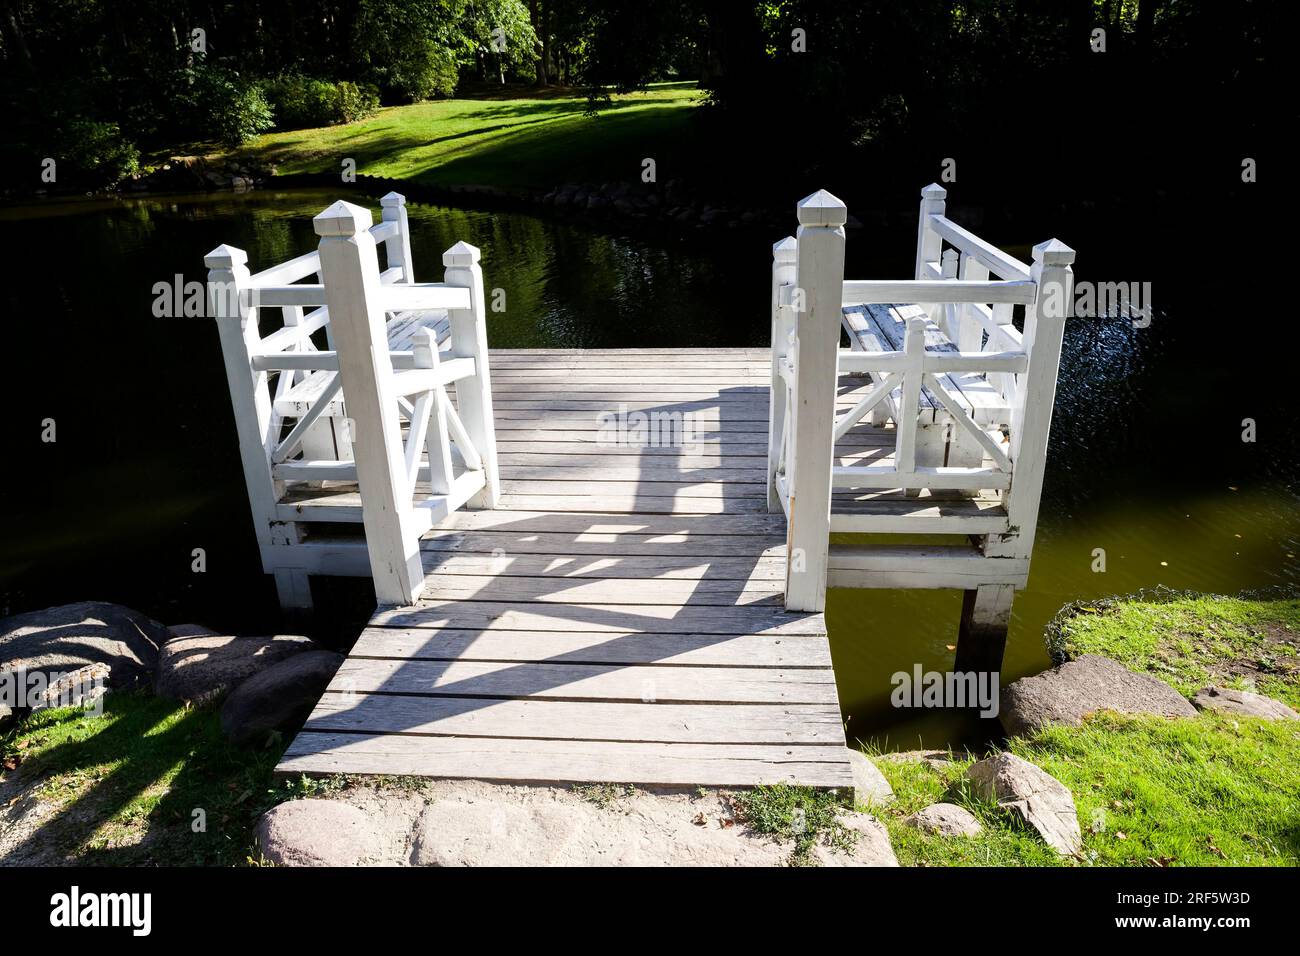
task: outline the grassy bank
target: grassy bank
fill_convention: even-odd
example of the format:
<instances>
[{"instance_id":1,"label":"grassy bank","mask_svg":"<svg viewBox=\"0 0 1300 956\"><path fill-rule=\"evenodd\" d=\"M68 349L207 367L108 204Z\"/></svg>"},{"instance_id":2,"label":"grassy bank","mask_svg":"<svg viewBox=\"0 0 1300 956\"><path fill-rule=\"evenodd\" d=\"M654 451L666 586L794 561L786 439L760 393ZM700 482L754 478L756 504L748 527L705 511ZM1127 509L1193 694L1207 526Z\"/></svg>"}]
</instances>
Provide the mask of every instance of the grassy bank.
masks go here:
<instances>
[{"instance_id":1,"label":"grassy bank","mask_svg":"<svg viewBox=\"0 0 1300 956\"><path fill-rule=\"evenodd\" d=\"M451 99L387 108L368 119L344 125L266 134L234 153L276 166L279 174L320 173L339 174L344 158L355 159L359 174L399 179L437 186L470 185L535 189L562 183L637 180L644 157L656 158L660 183L673 177L671 160L685 135L688 115L700 96L693 83L653 84L647 91L617 96L595 116L585 115L587 99L578 94L512 99Z\"/></svg>"},{"instance_id":2,"label":"grassy bank","mask_svg":"<svg viewBox=\"0 0 1300 956\"><path fill-rule=\"evenodd\" d=\"M1078 728L1058 727L1008 741L1007 748L1054 775L1072 791L1084 836L1081 859L1059 858L1031 834L1009 825L996 809L973 798L962 784L969 757L939 767L876 758L899 799L882 813L903 865L1108 865L1123 866L1300 865L1300 725L1290 721L1273 722L1205 712L1194 718L1175 720L1095 715ZM1297 706L1296 649L1300 634L1300 603L1195 596L1153 601L1119 600L1078 607L1054 626L1052 640L1058 654L1102 654L1159 677L1189 696L1210 683L1245 687ZM971 840L930 837L902 823L904 817L939 799L964 805L981 820L986 832Z\"/></svg>"},{"instance_id":3,"label":"grassy bank","mask_svg":"<svg viewBox=\"0 0 1300 956\"><path fill-rule=\"evenodd\" d=\"M1084 654L1096 654L1117 660L1131 669L1148 672L1172 685L1189 698L1210 684L1260 692L1300 710L1300 600L1263 601L1211 596L1174 597L1169 600L1122 600L1074 606L1053 629L1049 639L1055 656L1074 657Z\"/></svg>"},{"instance_id":4,"label":"grassy bank","mask_svg":"<svg viewBox=\"0 0 1300 956\"><path fill-rule=\"evenodd\" d=\"M272 786L271 773L283 747L250 751L230 746L221 735L217 713L210 709L196 709L148 695L118 693L107 696L102 718L72 708L46 711L25 718L0 736L2 817L0 857L9 862L55 863L68 862L89 865L228 865L246 862L252 849L252 828L262 811L288 797L292 790Z\"/></svg>"}]
</instances>

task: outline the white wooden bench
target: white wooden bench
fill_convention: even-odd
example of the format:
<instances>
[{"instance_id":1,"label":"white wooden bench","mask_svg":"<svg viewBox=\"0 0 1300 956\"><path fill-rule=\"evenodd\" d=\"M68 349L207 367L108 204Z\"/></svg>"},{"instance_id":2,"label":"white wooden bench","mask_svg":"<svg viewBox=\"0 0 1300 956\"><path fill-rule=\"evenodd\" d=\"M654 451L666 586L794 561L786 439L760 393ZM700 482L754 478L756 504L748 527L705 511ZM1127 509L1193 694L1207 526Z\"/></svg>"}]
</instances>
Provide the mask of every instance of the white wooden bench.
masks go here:
<instances>
[{"instance_id":1,"label":"white wooden bench","mask_svg":"<svg viewBox=\"0 0 1300 956\"><path fill-rule=\"evenodd\" d=\"M842 323L853 351L876 353L903 351L908 318L925 318L925 346L927 352L956 354L960 351L922 306L910 304L871 304L845 307L842 312ZM969 432L957 426L950 414L928 385L920 390L916 453L917 465L925 467L979 467L985 452ZM995 385L981 372L953 372L935 376L950 398L977 423L989 429L1000 428L1010 423L1010 404ZM886 418L897 420L902 401L901 384L869 413L869 424L884 425ZM880 380L878 374L858 373L874 385Z\"/></svg>"}]
</instances>

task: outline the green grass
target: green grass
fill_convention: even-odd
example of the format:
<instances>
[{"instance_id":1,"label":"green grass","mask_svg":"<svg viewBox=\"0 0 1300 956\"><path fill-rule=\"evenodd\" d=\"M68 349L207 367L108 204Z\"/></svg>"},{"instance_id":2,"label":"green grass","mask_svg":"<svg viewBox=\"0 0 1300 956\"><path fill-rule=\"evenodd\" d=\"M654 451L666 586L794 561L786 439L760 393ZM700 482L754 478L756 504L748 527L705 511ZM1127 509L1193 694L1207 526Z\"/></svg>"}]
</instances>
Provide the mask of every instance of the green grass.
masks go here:
<instances>
[{"instance_id":1,"label":"green grass","mask_svg":"<svg viewBox=\"0 0 1300 956\"><path fill-rule=\"evenodd\" d=\"M1300 729L1294 723L1241 719L1207 713L1192 719L1125 718L1107 713L1090 719L1080 728L1051 728L1027 739L1011 739L1009 749L1053 775L1072 791L1084 839L1080 859L1059 856L1033 834L1011 822L994 807L976 800L964 785L964 773L971 760L958 761L939 772L925 765L876 761L896 792L897 802L878 814L889 829L898 858L903 865L952 866L972 865L1243 866L1300 864ZM976 838L948 838L926 835L902 822L904 817L940 799L967 807L986 829Z\"/></svg>"},{"instance_id":2,"label":"green grass","mask_svg":"<svg viewBox=\"0 0 1300 956\"><path fill-rule=\"evenodd\" d=\"M23 799L36 799L51 806L54 814L30 838L73 862L90 865L230 865L247 861L252 851L252 828L261 812L297 793L297 785L274 786L270 776L283 746L256 751L232 747L220 734L218 714L141 694L114 693L105 698L104 715L98 718L76 708L43 711L26 717L0 736L0 750L9 776L32 782ZM206 831L195 832L195 820L205 818Z\"/></svg>"},{"instance_id":3,"label":"green grass","mask_svg":"<svg viewBox=\"0 0 1300 956\"><path fill-rule=\"evenodd\" d=\"M616 96L594 116L586 116L586 96L574 95L512 99L451 99L383 109L376 116L350 124L267 134L235 153L276 165L278 174L340 173L342 159L355 159L358 173L443 186L472 184L508 188L539 188L567 182L633 180L640 176L643 157L656 158L660 183L673 176L670 159L683 138L690 110L701 98L693 83L654 84L647 91Z\"/></svg>"},{"instance_id":4,"label":"green grass","mask_svg":"<svg viewBox=\"0 0 1300 956\"><path fill-rule=\"evenodd\" d=\"M811 850L818 839L822 839L832 847L847 851L852 849L855 835L837 820L837 816L847 810L835 792L782 784L760 786L736 794L731 798L737 817L757 832L771 835L794 844L790 861L795 866L812 865Z\"/></svg>"},{"instance_id":5,"label":"green grass","mask_svg":"<svg viewBox=\"0 0 1300 956\"><path fill-rule=\"evenodd\" d=\"M1300 710L1300 600L1261 601L1237 598L1194 596L1162 601L1130 600L1078 605L1060 622L1053 649L1072 657L1090 653L1112 658L1134 670L1146 671L1168 682L1189 698L1209 684L1259 691Z\"/></svg>"}]
</instances>

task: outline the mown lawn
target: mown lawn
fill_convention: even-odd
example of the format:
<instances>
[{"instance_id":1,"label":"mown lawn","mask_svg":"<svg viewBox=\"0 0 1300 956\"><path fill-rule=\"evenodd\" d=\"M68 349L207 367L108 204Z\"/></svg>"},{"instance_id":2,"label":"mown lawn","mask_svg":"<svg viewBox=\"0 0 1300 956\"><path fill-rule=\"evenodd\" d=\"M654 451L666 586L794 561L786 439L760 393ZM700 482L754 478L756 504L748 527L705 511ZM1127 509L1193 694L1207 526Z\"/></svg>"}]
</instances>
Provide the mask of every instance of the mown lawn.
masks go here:
<instances>
[{"instance_id":1,"label":"mown lawn","mask_svg":"<svg viewBox=\"0 0 1300 956\"><path fill-rule=\"evenodd\" d=\"M694 83L653 84L647 91L616 96L594 116L585 115L588 100L582 95L511 99L450 99L382 109L376 116L350 124L267 134L235 152L276 166L279 174L340 172L344 158L355 159L358 174L410 180L430 185L484 185L502 188L539 188L567 182L635 180L640 176L643 158L656 158L658 182L672 178L672 160L686 137L688 116L701 97Z\"/></svg>"}]
</instances>

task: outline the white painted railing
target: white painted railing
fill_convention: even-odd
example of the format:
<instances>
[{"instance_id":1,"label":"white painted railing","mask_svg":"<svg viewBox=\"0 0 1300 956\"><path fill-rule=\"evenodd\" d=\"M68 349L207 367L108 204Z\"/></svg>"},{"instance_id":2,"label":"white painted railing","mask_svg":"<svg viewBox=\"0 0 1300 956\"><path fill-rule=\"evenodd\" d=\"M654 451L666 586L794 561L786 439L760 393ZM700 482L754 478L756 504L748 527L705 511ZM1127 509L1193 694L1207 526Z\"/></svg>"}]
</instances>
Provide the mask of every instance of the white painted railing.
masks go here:
<instances>
[{"instance_id":1,"label":"white painted railing","mask_svg":"<svg viewBox=\"0 0 1300 956\"><path fill-rule=\"evenodd\" d=\"M316 251L250 275L245 252L223 245L208 255L210 310L217 319L251 506L265 570L274 574L285 607L310 607L301 515L283 499L288 488L317 486L324 481L356 481L359 492L371 573L380 603L405 605L417 598L425 582L419 554L419 536L459 507L493 508L499 495L482 280L478 250L462 241L444 253L445 278L441 283L415 283L404 197L392 192L382 200L384 218L374 226L368 210L345 202L336 203L313 219L320 244ZM390 349L388 317L446 309L449 347L441 352L434 330L423 326L409 336L409 349ZM280 308L285 326L263 338L257 329L262 308ZM328 349L318 349L311 336L323 329ZM377 249L385 248L386 267L381 272ZM455 405L446 387L455 386Z\"/></svg>"},{"instance_id":2,"label":"white painted railing","mask_svg":"<svg viewBox=\"0 0 1300 956\"><path fill-rule=\"evenodd\" d=\"M874 530L868 518L838 521L832 505L834 490L976 493L1001 496L1006 518L984 542L984 555L1028 559L1033 545L1065 318L1072 293L1072 250L1055 240L1035 246L1032 267L1017 260L945 218L944 189L934 184L922 191L915 279L846 281L843 276L846 206L823 190L798 203L799 233L774 245L772 288L772 407L768 468L769 508L784 510L789 519L786 606L797 611L823 609L829 533L836 530ZM838 347L844 306L919 306L922 314L907 317L902 348L863 352ZM918 431L923 393L947 413L979 465L946 465L947 449L933 464L918 461ZM882 404L889 406L894 438L892 461L862 465L835 465L835 444L863 419L883 424ZM843 416L835 413L838 378L849 373L865 374L872 386ZM954 385L954 374L999 398L976 417ZM961 531L960 517L926 527L923 517L907 525L912 531ZM1011 323L1016 306L1024 307L1024 333ZM931 322L942 334L934 347L926 348ZM987 517L968 530L988 532ZM880 530L898 530L896 515Z\"/></svg>"}]
</instances>

